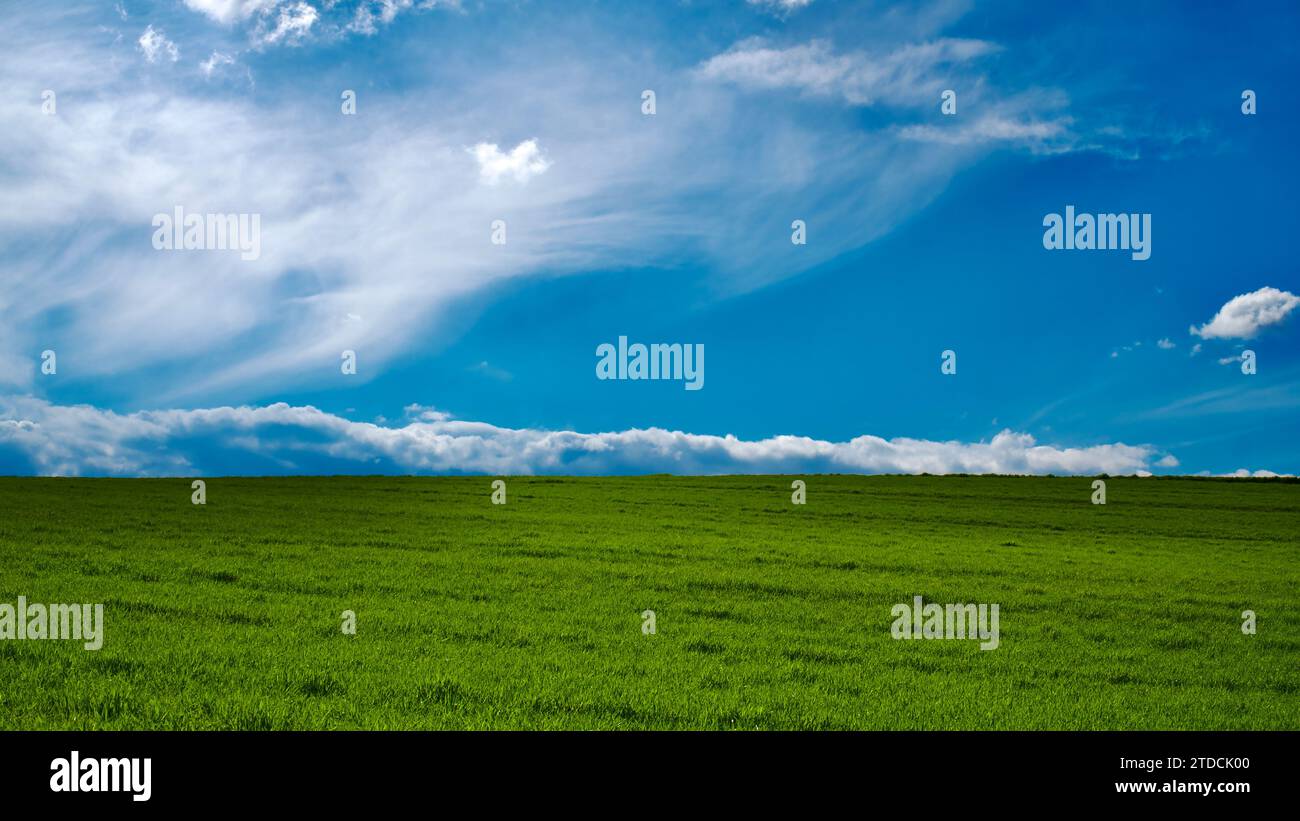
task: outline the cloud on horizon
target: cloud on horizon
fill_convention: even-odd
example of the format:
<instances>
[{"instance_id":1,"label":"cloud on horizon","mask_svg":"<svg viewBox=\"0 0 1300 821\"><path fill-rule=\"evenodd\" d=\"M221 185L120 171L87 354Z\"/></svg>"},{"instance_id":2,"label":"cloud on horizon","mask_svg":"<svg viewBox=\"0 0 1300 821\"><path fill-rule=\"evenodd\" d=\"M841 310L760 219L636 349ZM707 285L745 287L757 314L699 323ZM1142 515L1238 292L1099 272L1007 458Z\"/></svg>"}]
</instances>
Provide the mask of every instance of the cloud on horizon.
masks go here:
<instances>
[{"instance_id":1,"label":"cloud on horizon","mask_svg":"<svg viewBox=\"0 0 1300 821\"><path fill-rule=\"evenodd\" d=\"M60 476L94 475L131 476L231 475L220 467L234 454L243 467L262 463L258 473L403 473L522 475L541 474L596 475L639 473L710 474L801 473L1146 474L1160 453L1149 445L1103 444L1075 448L1039 444L1032 435L1003 430L988 441L965 442L859 436L842 443L792 435L750 440L653 428L595 433L505 428L482 422L456 420L437 410L409 405L405 423L396 426L354 421L307 406L273 405L116 413L86 405L64 406L31 396L0 398L0 463L8 473L26 461L25 473Z\"/></svg>"}]
</instances>

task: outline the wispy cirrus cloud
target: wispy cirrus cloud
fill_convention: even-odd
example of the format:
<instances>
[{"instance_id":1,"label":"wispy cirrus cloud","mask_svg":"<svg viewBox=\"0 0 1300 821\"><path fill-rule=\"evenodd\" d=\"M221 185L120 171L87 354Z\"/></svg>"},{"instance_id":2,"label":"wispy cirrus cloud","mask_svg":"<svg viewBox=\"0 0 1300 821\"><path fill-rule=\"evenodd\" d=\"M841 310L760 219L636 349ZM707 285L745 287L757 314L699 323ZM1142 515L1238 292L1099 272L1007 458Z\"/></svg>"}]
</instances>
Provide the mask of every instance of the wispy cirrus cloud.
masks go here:
<instances>
[{"instance_id":1,"label":"wispy cirrus cloud","mask_svg":"<svg viewBox=\"0 0 1300 821\"><path fill-rule=\"evenodd\" d=\"M23 163L0 164L0 309L0 381L5 387L124 408L228 406L352 389L421 357L436 362L441 345L465 327L460 307L485 305L509 280L640 267L690 272L688 308L816 269L893 231L943 194L950 180L1003 145L1044 153L1082 148L1097 108L1081 104L1073 114L1065 93L1023 85L1058 75L1010 56L1019 46L941 36L966 4L938 2L896 8L852 32L852 12L820 7L783 27L752 13L734 31L764 31L768 40L744 40L711 27L687 46L647 38L644 50L628 53L624 12L574 14L569 32L557 15L536 39L502 45L499 33L526 31L535 19L491 20L475 12L406 20L377 41L356 41L338 68L311 46L341 33L369 34L430 2L196 2L159 18L187 56L175 70L150 70L135 39L147 18L121 25L106 9L70 5L50 13L19 9L1 21L0 75L40 79L0 113L0 130ZM247 265L226 254L162 254L149 248L150 216L179 204L192 212L256 212L263 218L263 256ZM236 74L226 56L265 80L249 95L243 84L204 81ZM508 363L522 387L535 375L496 349L466 359ZM39 377L37 356L46 346L59 349L58 379ZM42 116L33 88L59 89L58 116ZM359 350L360 374L340 384L339 351ZM340 114L337 90L356 88L362 100L357 117ZM958 87L959 115L940 116L938 91ZM659 90L659 115L640 114L641 88ZM509 220L510 244L490 245L489 224ZM429 33L449 34L424 65L418 57ZM395 47L408 71L377 81ZM794 218L808 221L809 245L790 244ZM812 25L834 13L839 20L819 29L822 39L806 40ZM640 424L689 418L671 415L638 418ZM558 413L548 423L584 424ZM1122 140L1125 128L1095 129Z\"/></svg>"},{"instance_id":2,"label":"wispy cirrus cloud","mask_svg":"<svg viewBox=\"0 0 1300 821\"><path fill-rule=\"evenodd\" d=\"M944 69L961 65L997 51L996 44L976 39L941 38L925 42L902 45L880 54L861 52L837 52L829 42L821 40L780 48L761 38L751 38L738 43L728 50L707 60L697 69L702 77L755 90L793 90L813 96L837 99L852 105L865 106L878 103L908 107L934 106L949 79L940 72Z\"/></svg>"},{"instance_id":3,"label":"wispy cirrus cloud","mask_svg":"<svg viewBox=\"0 0 1300 821\"><path fill-rule=\"evenodd\" d=\"M114 378L115 390L130 396L135 384L154 401L248 400L267 390L330 384L343 349L364 350L362 381L421 339L436 341L454 304L508 280L547 271L586 272L627 263L673 266L688 258L706 272L712 293L735 293L787 277L881 236L937 196L968 159L936 146L881 139L846 126L807 127L793 110L739 106L733 92L686 69L676 76L671 129L655 128L621 79L628 67L620 55L577 67L520 58L519 65L480 65L464 53L464 80L441 89L434 104L417 93L403 106L363 106L364 128L352 128L336 106L289 96L262 104L234 89L167 76L144 83L113 46L79 26L50 27L43 17L21 11L0 21L0 32L13 46L0 52L0 74L37 77L78 102L47 118L33 105L0 107L0 127L13 150L32 161L0 168L0 245L7 263L0 296L7 320L0 332L0 383L32 390L35 356L56 338L70 379ZM159 253L149 246L152 216L180 204L190 213L260 213L264 242L256 262L211 252ZM796 199L811 203L799 216L817 227L817 241L792 252L786 203ZM212 21L256 25L269 5L205 4ZM509 217L510 244L490 244L490 223ZM500 107L501 84L505 81L528 106ZM533 137L504 150L484 137L502 134ZM217 72L228 53L219 52L203 64ZM528 186L481 183L528 178Z\"/></svg>"},{"instance_id":4,"label":"wispy cirrus cloud","mask_svg":"<svg viewBox=\"0 0 1300 821\"><path fill-rule=\"evenodd\" d=\"M939 37L904 43L879 43L868 49L841 50L825 38L781 46L764 37L750 37L697 66L698 77L753 92L789 91L808 99L823 100L857 108L889 108L896 118L889 130L897 139L976 152L1014 146L1039 154L1093 151L1124 159L1138 159L1146 148L1167 159L1181 143L1204 140L1205 131L1153 126L1128 116L1123 122L1082 122L1070 113L1070 96L1060 88L1026 84L1015 87L997 87L984 70L990 58L1005 52L1001 44L986 39ZM954 91L955 116L938 116L942 93Z\"/></svg>"},{"instance_id":5,"label":"wispy cirrus cloud","mask_svg":"<svg viewBox=\"0 0 1300 821\"><path fill-rule=\"evenodd\" d=\"M1027 118L1023 119L997 114L986 114L972 121L949 127L924 124L909 125L899 129L900 136L905 139L956 146L1007 143L1025 144L1045 153L1069 150L1073 142L1069 129L1072 120L1068 117L1060 117L1049 120Z\"/></svg>"},{"instance_id":6,"label":"wispy cirrus cloud","mask_svg":"<svg viewBox=\"0 0 1300 821\"><path fill-rule=\"evenodd\" d=\"M1300 380L1259 387L1237 387L1219 388L1194 394L1136 415L1134 419L1147 419L1171 417L1182 417L1286 410L1300 406ZM1219 364L1230 364L1241 360L1239 356L1233 356L1221 359Z\"/></svg>"}]
</instances>

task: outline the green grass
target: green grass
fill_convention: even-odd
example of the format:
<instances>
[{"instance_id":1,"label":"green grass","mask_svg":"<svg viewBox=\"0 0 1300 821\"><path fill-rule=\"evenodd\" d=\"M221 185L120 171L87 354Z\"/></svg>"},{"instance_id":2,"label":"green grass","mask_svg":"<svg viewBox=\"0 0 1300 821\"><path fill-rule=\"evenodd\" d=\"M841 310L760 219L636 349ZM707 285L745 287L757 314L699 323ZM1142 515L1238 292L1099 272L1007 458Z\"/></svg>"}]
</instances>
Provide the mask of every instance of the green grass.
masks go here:
<instances>
[{"instance_id":1,"label":"green grass","mask_svg":"<svg viewBox=\"0 0 1300 821\"><path fill-rule=\"evenodd\" d=\"M1300 728L1300 483L1110 478L1107 506L1091 505L1090 478L811 476L806 507L790 504L790 477L509 478L507 505L490 504L490 478L212 479L206 507L191 505L189 480L0 479L0 602L103 602L107 627L104 647L92 653L74 641L0 641L0 729L637 728L781 728L1097 729ZM983 653L973 641L895 641L890 608L916 595L935 602L999 603L1001 647ZM1258 613L1258 635L1242 635L1241 612ZM640 613L655 610L658 635L642 635ZM340 632L343 610L357 612L357 635Z\"/></svg>"}]
</instances>

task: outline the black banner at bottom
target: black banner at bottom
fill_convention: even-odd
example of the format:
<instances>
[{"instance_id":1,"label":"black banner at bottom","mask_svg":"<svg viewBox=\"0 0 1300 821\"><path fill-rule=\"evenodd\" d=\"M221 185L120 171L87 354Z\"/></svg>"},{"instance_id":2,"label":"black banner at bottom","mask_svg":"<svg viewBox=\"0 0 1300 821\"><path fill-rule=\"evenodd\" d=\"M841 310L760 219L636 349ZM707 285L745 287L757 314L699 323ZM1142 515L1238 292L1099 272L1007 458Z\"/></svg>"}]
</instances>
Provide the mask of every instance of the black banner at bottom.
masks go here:
<instances>
[{"instance_id":1,"label":"black banner at bottom","mask_svg":"<svg viewBox=\"0 0 1300 821\"><path fill-rule=\"evenodd\" d=\"M610 811L620 804L641 809L657 802L675 806L801 805L806 809L828 801L870 802L882 797L919 801L927 810L938 804L1005 807L1022 804L1147 805L1195 800L1215 809L1241 806L1242 801L1286 799L1294 781L1296 732L1040 732L693 733L345 732L4 732L0 734L0 787L7 805L15 799L55 808L116 807L121 810L254 808L264 804L326 809L460 798L478 808L598 805Z\"/></svg>"}]
</instances>

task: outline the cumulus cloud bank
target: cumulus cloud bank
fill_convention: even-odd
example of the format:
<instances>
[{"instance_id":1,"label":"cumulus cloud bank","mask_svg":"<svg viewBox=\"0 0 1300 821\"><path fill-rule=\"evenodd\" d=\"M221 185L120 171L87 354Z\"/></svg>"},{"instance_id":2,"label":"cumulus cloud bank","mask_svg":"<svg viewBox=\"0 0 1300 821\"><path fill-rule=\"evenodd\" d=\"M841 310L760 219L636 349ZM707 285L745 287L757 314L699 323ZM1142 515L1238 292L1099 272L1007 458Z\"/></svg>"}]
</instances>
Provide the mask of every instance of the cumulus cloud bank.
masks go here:
<instances>
[{"instance_id":1,"label":"cumulus cloud bank","mask_svg":"<svg viewBox=\"0 0 1300 821\"><path fill-rule=\"evenodd\" d=\"M341 473L429 473L598 475L631 473L724 474L815 472L871 473L1144 474L1157 454L1152 447L1109 443L1078 448L1038 444L1031 435L1004 430L988 441L970 443L862 436L842 443L795 436L750 440L653 428L595 433L505 428L482 422L456 420L436 410L410 406L403 424L392 426L350 420L309 406L271 405L117 413L85 405L65 406L28 396L0 399L0 471L49 475L184 475L221 473L219 453L233 451L265 459L266 473L328 472Z\"/></svg>"}]
</instances>

